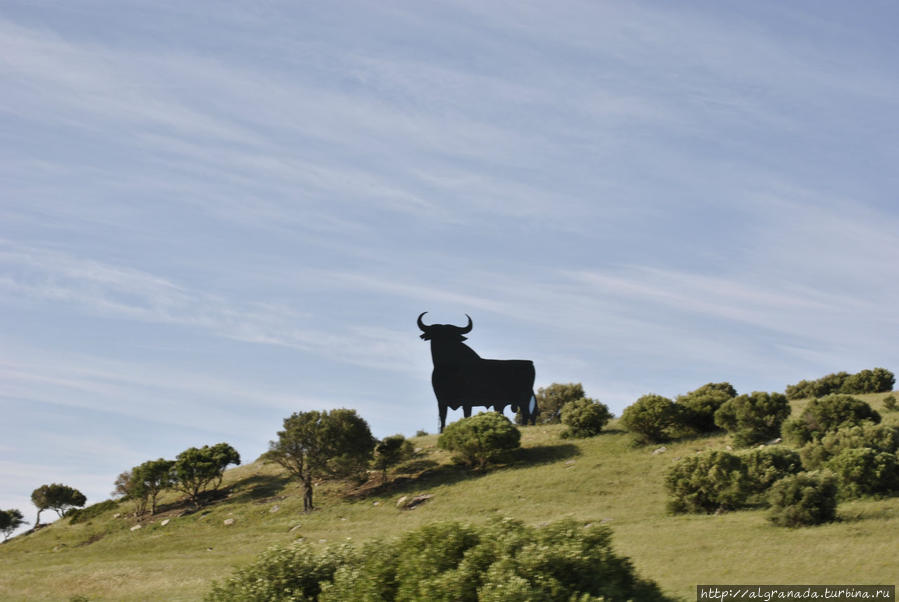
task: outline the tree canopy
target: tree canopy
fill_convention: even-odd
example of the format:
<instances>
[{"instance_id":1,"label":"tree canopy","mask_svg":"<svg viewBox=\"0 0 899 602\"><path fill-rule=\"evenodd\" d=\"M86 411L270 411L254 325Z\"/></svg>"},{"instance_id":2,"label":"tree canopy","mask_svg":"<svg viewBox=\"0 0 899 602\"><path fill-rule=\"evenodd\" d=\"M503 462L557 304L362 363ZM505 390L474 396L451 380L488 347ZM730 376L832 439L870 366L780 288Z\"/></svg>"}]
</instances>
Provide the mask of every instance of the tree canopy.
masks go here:
<instances>
[{"instance_id":1,"label":"tree canopy","mask_svg":"<svg viewBox=\"0 0 899 602\"><path fill-rule=\"evenodd\" d=\"M34 490L31 495L32 501L38 509L35 525L37 527L40 523L40 515L42 511L49 509L55 510L59 517L62 517L66 510L72 507L82 507L86 502L86 497L78 490L68 486L61 484L54 483L49 485L43 485Z\"/></svg>"},{"instance_id":2,"label":"tree canopy","mask_svg":"<svg viewBox=\"0 0 899 602\"><path fill-rule=\"evenodd\" d=\"M225 468L231 464L240 464L240 457L237 451L227 443L220 443L212 446L191 447L178 454L171 468L172 486L176 489L186 494L197 509L202 503L202 494L207 491L215 491L221 483Z\"/></svg>"},{"instance_id":3,"label":"tree canopy","mask_svg":"<svg viewBox=\"0 0 899 602\"><path fill-rule=\"evenodd\" d=\"M371 458L376 441L370 431L368 423L352 409L336 409L329 411L312 411L295 413L283 420L284 430L277 432L278 440L270 442L270 450L263 455L265 459L279 464L302 482L304 489L304 511L313 511L313 480L317 478L350 476L359 474L365 470Z\"/></svg>"}]
</instances>

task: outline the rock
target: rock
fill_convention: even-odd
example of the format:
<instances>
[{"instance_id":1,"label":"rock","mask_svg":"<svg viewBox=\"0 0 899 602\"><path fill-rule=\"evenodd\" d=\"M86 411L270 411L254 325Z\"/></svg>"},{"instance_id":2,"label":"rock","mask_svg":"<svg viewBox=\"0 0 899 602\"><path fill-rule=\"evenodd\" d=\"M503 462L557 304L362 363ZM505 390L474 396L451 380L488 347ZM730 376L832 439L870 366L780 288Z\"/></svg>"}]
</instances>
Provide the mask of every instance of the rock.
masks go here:
<instances>
[{"instance_id":1,"label":"rock","mask_svg":"<svg viewBox=\"0 0 899 602\"><path fill-rule=\"evenodd\" d=\"M223 523L225 526L229 526L234 524L235 520L234 518L228 518L223 521Z\"/></svg>"},{"instance_id":2,"label":"rock","mask_svg":"<svg viewBox=\"0 0 899 602\"><path fill-rule=\"evenodd\" d=\"M142 525L138 524L133 526L129 530L133 532L142 528Z\"/></svg>"},{"instance_id":3,"label":"rock","mask_svg":"<svg viewBox=\"0 0 899 602\"><path fill-rule=\"evenodd\" d=\"M425 494L423 495L416 496L406 501L406 495L402 499L403 503L401 506L398 501L397 507L406 510L410 510L426 502L430 499L434 497L433 494Z\"/></svg>"},{"instance_id":4,"label":"rock","mask_svg":"<svg viewBox=\"0 0 899 602\"><path fill-rule=\"evenodd\" d=\"M290 528L289 532L292 532L300 528L301 528L302 525L301 524L297 524Z\"/></svg>"},{"instance_id":5,"label":"rock","mask_svg":"<svg viewBox=\"0 0 899 602\"><path fill-rule=\"evenodd\" d=\"M779 438L779 437L767 442L765 445L767 446L780 444L782 442L782 438Z\"/></svg>"},{"instance_id":6,"label":"rock","mask_svg":"<svg viewBox=\"0 0 899 602\"><path fill-rule=\"evenodd\" d=\"M397 508L404 508L407 500L408 498L407 496L403 496L397 500L396 505Z\"/></svg>"},{"instance_id":7,"label":"rock","mask_svg":"<svg viewBox=\"0 0 899 602\"><path fill-rule=\"evenodd\" d=\"M122 515L121 513L117 513L113 515L113 518L116 519L120 518Z\"/></svg>"},{"instance_id":8,"label":"rock","mask_svg":"<svg viewBox=\"0 0 899 602\"><path fill-rule=\"evenodd\" d=\"M656 449L652 452L652 455L658 455L666 452L667 451L667 447L663 446Z\"/></svg>"},{"instance_id":9,"label":"rock","mask_svg":"<svg viewBox=\"0 0 899 602\"><path fill-rule=\"evenodd\" d=\"M733 451L733 447L731 445L727 445L725 449L727 450L725 451Z\"/></svg>"},{"instance_id":10,"label":"rock","mask_svg":"<svg viewBox=\"0 0 899 602\"><path fill-rule=\"evenodd\" d=\"M380 504L380 502L378 501L374 501L372 505L375 506L379 506Z\"/></svg>"},{"instance_id":11,"label":"rock","mask_svg":"<svg viewBox=\"0 0 899 602\"><path fill-rule=\"evenodd\" d=\"M165 519L160 522L160 526L166 526L170 521L170 519Z\"/></svg>"},{"instance_id":12,"label":"rock","mask_svg":"<svg viewBox=\"0 0 899 602\"><path fill-rule=\"evenodd\" d=\"M277 505L272 506L272 507L269 511L270 513L274 513L280 510L280 506L276 504Z\"/></svg>"}]
</instances>

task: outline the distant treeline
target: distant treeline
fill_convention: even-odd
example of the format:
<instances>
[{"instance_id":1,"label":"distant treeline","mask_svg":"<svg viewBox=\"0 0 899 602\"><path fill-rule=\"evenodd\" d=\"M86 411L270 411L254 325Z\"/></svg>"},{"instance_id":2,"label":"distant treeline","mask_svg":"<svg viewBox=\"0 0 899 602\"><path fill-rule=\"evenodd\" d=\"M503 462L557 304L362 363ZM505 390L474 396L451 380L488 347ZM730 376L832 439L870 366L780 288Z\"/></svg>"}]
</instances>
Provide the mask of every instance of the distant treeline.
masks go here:
<instances>
[{"instance_id":1,"label":"distant treeline","mask_svg":"<svg viewBox=\"0 0 899 602\"><path fill-rule=\"evenodd\" d=\"M871 370L866 369L854 374L843 372L829 374L816 380L802 380L795 384L786 386L785 394L788 399L816 398L835 393L854 394L890 392L895 384L895 377L893 373L883 368L875 368Z\"/></svg>"}]
</instances>

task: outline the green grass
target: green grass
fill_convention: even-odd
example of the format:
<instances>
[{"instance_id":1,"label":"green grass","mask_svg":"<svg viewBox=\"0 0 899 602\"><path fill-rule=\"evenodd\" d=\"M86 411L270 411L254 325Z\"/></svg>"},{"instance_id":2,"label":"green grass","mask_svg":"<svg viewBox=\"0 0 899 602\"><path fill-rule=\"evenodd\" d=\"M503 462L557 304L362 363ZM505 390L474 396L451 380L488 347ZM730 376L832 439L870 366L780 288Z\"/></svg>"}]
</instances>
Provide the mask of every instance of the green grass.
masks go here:
<instances>
[{"instance_id":1,"label":"green grass","mask_svg":"<svg viewBox=\"0 0 899 602\"><path fill-rule=\"evenodd\" d=\"M79 594L91 600L198 600L208 591L211 580L223 578L271 544L285 544L301 536L314 543L359 542L375 537L389 537L433 521L485 521L492 516L514 517L534 525L566 517L607 524L613 529L615 550L631 558L640 574L658 582L667 593L693 600L697 583L874 583L893 584L899 572L899 556L895 552L895 535L899 530L899 498L867 499L839 505L839 522L814 528L786 529L770 525L760 509L716 515L666 515L663 474L676 459L708 449L723 449L730 443L725 435L671 443L665 453L652 455L654 447L634 447L628 434L617 430L614 421L600 437L583 440L560 440L560 425L523 428L523 450L505 466L474 474L452 466L446 453L436 449L436 435L414 438L430 468L420 475L394 475L390 485L370 487L366 494L348 495L348 485L324 482L316 490L316 512L303 514L301 492L276 466L255 463L228 470L223 485L229 495L199 512L178 516L186 508L173 494L161 497L161 514L143 523L141 530L131 531L136 519L112 515L132 510L129 502L75 526L65 519L30 535L17 537L0 547L0 600L66 600ZM399 496L432 493L433 499L409 512L395 508ZM899 424L899 412L882 412L885 422ZM880 411L882 395L861 396ZM223 525L226 518L236 519L232 526ZM804 404L793 402L794 412Z\"/></svg>"}]
</instances>

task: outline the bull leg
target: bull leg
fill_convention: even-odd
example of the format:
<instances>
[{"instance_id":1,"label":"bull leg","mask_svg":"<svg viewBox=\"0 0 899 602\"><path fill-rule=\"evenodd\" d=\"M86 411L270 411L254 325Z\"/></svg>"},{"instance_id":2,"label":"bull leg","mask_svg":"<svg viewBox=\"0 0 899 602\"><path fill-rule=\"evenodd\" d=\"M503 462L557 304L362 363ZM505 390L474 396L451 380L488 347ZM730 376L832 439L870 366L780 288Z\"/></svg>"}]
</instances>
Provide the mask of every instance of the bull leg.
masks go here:
<instances>
[{"instance_id":1,"label":"bull leg","mask_svg":"<svg viewBox=\"0 0 899 602\"><path fill-rule=\"evenodd\" d=\"M439 432L442 433L445 427L446 418L447 412L447 408L446 404L442 403L438 403L439 409Z\"/></svg>"},{"instance_id":2,"label":"bull leg","mask_svg":"<svg viewBox=\"0 0 899 602\"><path fill-rule=\"evenodd\" d=\"M469 405L464 405L463 408L463 413L465 418L467 418L471 416L473 406Z\"/></svg>"},{"instance_id":3,"label":"bull leg","mask_svg":"<svg viewBox=\"0 0 899 602\"><path fill-rule=\"evenodd\" d=\"M527 414L529 418L531 425L535 425L537 416L539 411L535 394L531 390L530 398L527 404L528 409Z\"/></svg>"}]
</instances>

